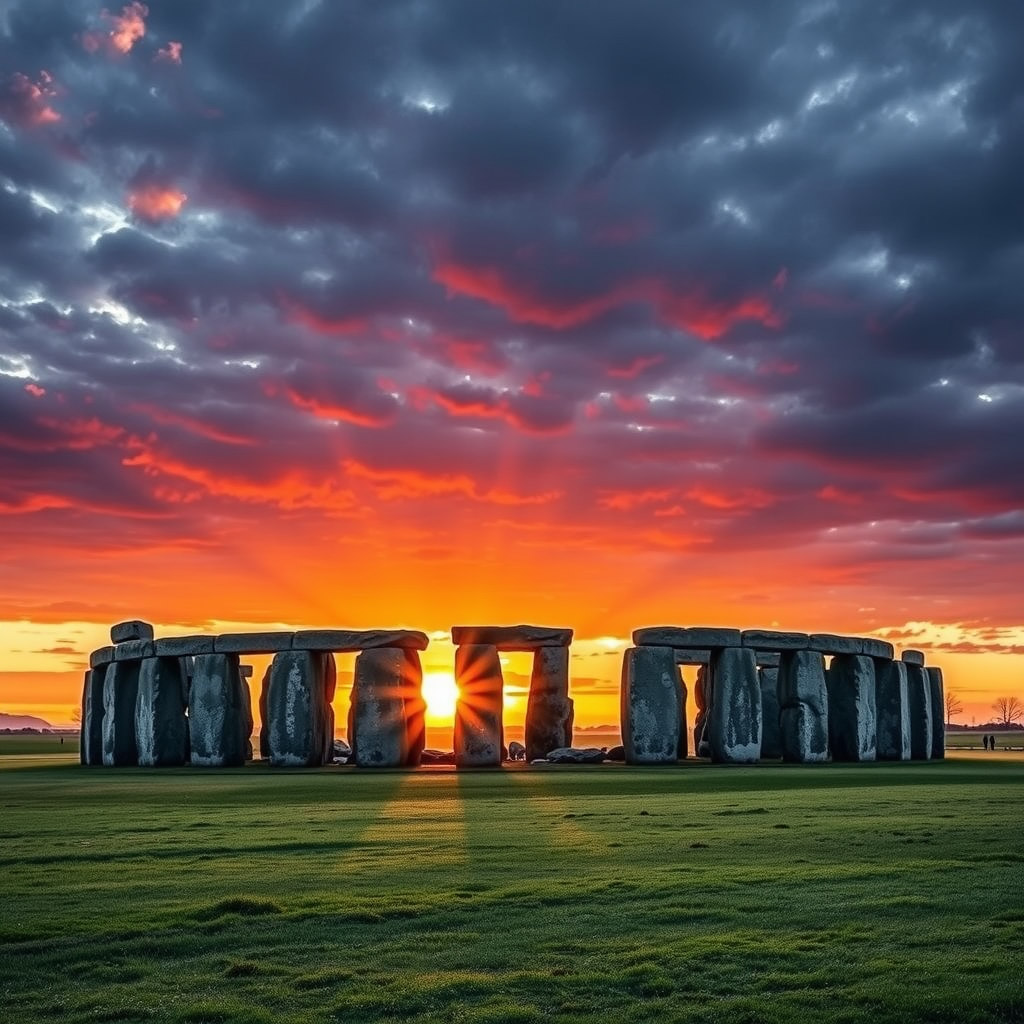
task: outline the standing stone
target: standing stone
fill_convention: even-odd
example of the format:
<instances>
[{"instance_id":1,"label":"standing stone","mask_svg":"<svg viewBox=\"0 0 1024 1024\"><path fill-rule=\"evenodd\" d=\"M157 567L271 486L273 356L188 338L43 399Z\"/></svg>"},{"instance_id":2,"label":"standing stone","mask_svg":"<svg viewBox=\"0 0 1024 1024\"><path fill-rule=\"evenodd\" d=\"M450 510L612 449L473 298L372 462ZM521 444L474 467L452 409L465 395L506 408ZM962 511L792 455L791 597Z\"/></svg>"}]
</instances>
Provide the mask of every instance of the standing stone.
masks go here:
<instances>
[{"instance_id":1,"label":"standing stone","mask_svg":"<svg viewBox=\"0 0 1024 1024\"><path fill-rule=\"evenodd\" d=\"M87 669L84 674L80 736L80 760L83 765L98 766L103 764L103 716L104 712L103 695L106 666Z\"/></svg>"},{"instance_id":2,"label":"standing stone","mask_svg":"<svg viewBox=\"0 0 1024 1024\"><path fill-rule=\"evenodd\" d=\"M270 755L268 700L272 666L268 665L262 678L259 702L261 725L259 736L260 758L269 761Z\"/></svg>"},{"instance_id":3,"label":"standing stone","mask_svg":"<svg viewBox=\"0 0 1024 1024\"><path fill-rule=\"evenodd\" d=\"M762 715L760 686L757 674L755 651L751 648L727 647L713 651L709 665L710 701L707 722L707 732L712 761L719 763L756 763L760 755L762 739Z\"/></svg>"},{"instance_id":4,"label":"standing stone","mask_svg":"<svg viewBox=\"0 0 1024 1024\"><path fill-rule=\"evenodd\" d=\"M783 651L780 661L778 688L780 711L780 727L784 760L801 763L814 763L828 761L828 703L823 654L808 650Z\"/></svg>"},{"instance_id":5,"label":"standing stone","mask_svg":"<svg viewBox=\"0 0 1024 1024\"><path fill-rule=\"evenodd\" d=\"M937 667L928 667L927 672L929 681L932 718L932 759L945 759L945 710L943 677L941 669Z\"/></svg>"},{"instance_id":6,"label":"standing stone","mask_svg":"<svg viewBox=\"0 0 1024 1024\"><path fill-rule=\"evenodd\" d=\"M688 757L688 737L687 706L688 690L681 672L677 666L677 675L679 691L680 715L679 734L677 748L677 759L685 761Z\"/></svg>"},{"instance_id":7,"label":"standing stone","mask_svg":"<svg viewBox=\"0 0 1024 1024\"><path fill-rule=\"evenodd\" d=\"M102 758L105 766L129 766L138 764L138 752L135 729L135 711L141 662L137 660L112 662L106 667L103 689Z\"/></svg>"},{"instance_id":8,"label":"standing stone","mask_svg":"<svg viewBox=\"0 0 1024 1024\"><path fill-rule=\"evenodd\" d=\"M876 757L877 728L875 667L872 659L862 655L842 654L834 656L827 674L829 739L834 761L858 762L874 761Z\"/></svg>"},{"instance_id":9,"label":"standing stone","mask_svg":"<svg viewBox=\"0 0 1024 1024\"><path fill-rule=\"evenodd\" d=\"M681 719L679 684L673 649L665 646L645 646L626 649L623 656L621 691L621 726L626 762L632 764L668 764L676 762L679 748L678 732Z\"/></svg>"},{"instance_id":10,"label":"standing stone","mask_svg":"<svg viewBox=\"0 0 1024 1024\"><path fill-rule=\"evenodd\" d=\"M761 758L782 758L782 745L780 723L780 712L778 694L778 666L766 666L758 669L762 709L762 729Z\"/></svg>"},{"instance_id":11,"label":"standing stone","mask_svg":"<svg viewBox=\"0 0 1024 1024\"><path fill-rule=\"evenodd\" d=\"M238 654L207 654L196 656L193 668L189 710L191 762L194 766L211 767L235 767L243 765L250 749L249 744L252 730L251 705L246 709L248 689L240 674Z\"/></svg>"},{"instance_id":12,"label":"standing stone","mask_svg":"<svg viewBox=\"0 0 1024 1024\"><path fill-rule=\"evenodd\" d=\"M698 668L695 689L695 701L697 708L694 730L694 746L696 757L710 757L710 746L707 736L707 723L709 707L708 676L708 665L702 665Z\"/></svg>"},{"instance_id":13,"label":"standing stone","mask_svg":"<svg viewBox=\"0 0 1024 1024\"><path fill-rule=\"evenodd\" d=\"M534 654L525 725L526 760L544 759L552 749L572 747L573 702L569 699L569 648L563 646L538 648Z\"/></svg>"},{"instance_id":14,"label":"standing stone","mask_svg":"<svg viewBox=\"0 0 1024 1024\"><path fill-rule=\"evenodd\" d=\"M135 724L139 765L153 767L178 766L185 764L189 751L188 721L186 715L186 680L177 657L152 657L143 660L140 668L135 713Z\"/></svg>"},{"instance_id":15,"label":"standing stone","mask_svg":"<svg viewBox=\"0 0 1024 1024\"><path fill-rule=\"evenodd\" d=\"M455 675L460 694L456 707L454 735L454 749L456 765L460 767L496 767L501 765L503 732L503 681L497 647L491 644L466 644L455 648Z\"/></svg>"},{"instance_id":16,"label":"standing stone","mask_svg":"<svg viewBox=\"0 0 1024 1024\"><path fill-rule=\"evenodd\" d=\"M877 757L881 760L909 760L911 755L911 744L908 696L907 666L904 662L878 658L875 663L876 673L877 741Z\"/></svg>"},{"instance_id":17,"label":"standing stone","mask_svg":"<svg viewBox=\"0 0 1024 1024\"><path fill-rule=\"evenodd\" d=\"M908 711L910 720L911 744L911 760L929 760L932 755L932 718L930 684L926 670L923 666L907 662Z\"/></svg>"},{"instance_id":18,"label":"standing stone","mask_svg":"<svg viewBox=\"0 0 1024 1024\"><path fill-rule=\"evenodd\" d=\"M413 768L420 764L422 753L426 746L426 715L427 705L422 693L423 672L419 652L411 648L405 648L405 671L403 687L403 695L406 726L406 764Z\"/></svg>"},{"instance_id":19,"label":"standing stone","mask_svg":"<svg viewBox=\"0 0 1024 1024\"><path fill-rule=\"evenodd\" d=\"M362 652L356 657L352 705L350 743L354 750L355 763L361 767L396 768L406 764L408 754L406 706L410 665L403 648L374 648Z\"/></svg>"},{"instance_id":20,"label":"standing stone","mask_svg":"<svg viewBox=\"0 0 1024 1024\"><path fill-rule=\"evenodd\" d=\"M327 741L327 703L326 698L329 654L300 650L278 652L270 665L270 683L267 698L269 729L270 763L276 767L315 767L329 761L331 753Z\"/></svg>"}]
</instances>

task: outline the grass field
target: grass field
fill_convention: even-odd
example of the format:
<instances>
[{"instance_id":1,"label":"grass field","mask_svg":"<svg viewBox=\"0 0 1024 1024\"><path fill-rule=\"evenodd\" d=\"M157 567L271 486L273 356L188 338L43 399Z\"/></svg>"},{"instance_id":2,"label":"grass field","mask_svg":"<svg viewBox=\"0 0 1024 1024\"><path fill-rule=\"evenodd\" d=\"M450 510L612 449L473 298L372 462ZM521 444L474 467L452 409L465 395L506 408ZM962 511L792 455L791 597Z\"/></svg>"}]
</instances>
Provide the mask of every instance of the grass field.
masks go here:
<instances>
[{"instance_id":1,"label":"grass field","mask_svg":"<svg viewBox=\"0 0 1024 1024\"><path fill-rule=\"evenodd\" d=\"M70 757L11 756L0 759L0 1021L347 1022L586 1022L655 1021L784 1022L1024 1021L1024 846L1019 827L1024 798L1024 758L969 755L934 764L731 768L695 764L660 770L618 767L480 772L359 773L348 769L300 772L82 769Z\"/></svg>"}]
</instances>

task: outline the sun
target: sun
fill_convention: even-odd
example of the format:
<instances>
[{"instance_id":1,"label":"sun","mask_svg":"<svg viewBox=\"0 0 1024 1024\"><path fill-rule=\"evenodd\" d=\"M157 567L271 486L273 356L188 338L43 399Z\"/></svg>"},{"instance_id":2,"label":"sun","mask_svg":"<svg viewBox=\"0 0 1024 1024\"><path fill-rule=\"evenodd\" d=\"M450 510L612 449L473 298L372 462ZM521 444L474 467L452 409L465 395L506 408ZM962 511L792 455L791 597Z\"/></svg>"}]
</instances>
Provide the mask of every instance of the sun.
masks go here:
<instances>
[{"instance_id":1,"label":"sun","mask_svg":"<svg viewBox=\"0 0 1024 1024\"><path fill-rule=\"evenodd\" d=\"M441 670L424 672L422 693L427 706L427 718L433 721L448 722L453 720L459 695L459 691L452 673Z\"/></svg>"}]
</instances>

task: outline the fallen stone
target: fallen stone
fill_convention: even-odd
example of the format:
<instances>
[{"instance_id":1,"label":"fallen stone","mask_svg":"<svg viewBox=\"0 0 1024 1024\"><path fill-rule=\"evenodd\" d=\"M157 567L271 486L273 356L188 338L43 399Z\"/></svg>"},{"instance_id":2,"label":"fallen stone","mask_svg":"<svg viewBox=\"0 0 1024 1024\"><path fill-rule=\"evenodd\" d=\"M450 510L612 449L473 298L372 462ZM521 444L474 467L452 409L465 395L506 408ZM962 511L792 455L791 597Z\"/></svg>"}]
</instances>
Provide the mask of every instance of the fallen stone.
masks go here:
<instances>
[{"instance_id":1,"label":"fallen stone","mask_svg":"<svg viewBox=\"0 0 1024 1024\"><path fill-rule=\"evenodd\" d=\"M809 649L827 655L860 655L863 651L863 642L862 638L823 633L816 633L809 636Z\"/></svg>"},{"instance_id":2,"label":"fallen stone","mask_svg":"<svg viewBox=\"0 0 1024 1024\"><path fill-rule=\"evenodd\" d=\"M587 748L561 747L550 751L546 759L549 763L558 764L597 764L603 762L605 758L605 752L599 748L591 747Z\"/></svg>"},{"instance_id":3,"label":"fallen stone","mask_svg":"<svg viewBox=\"0 0 1024 1024\"><path fill-rule=\"evenodd\" d=\"M807 649L809 641L808 635L804 633L754 629L742 631L740 646L768 651L799 650Z\"/></svg>"},{"instance_id":4,"label":"fallen stone","mask_svg":"<svg viewBox=\"0 0 1024 1024\"><path fill-rule=\"evenodd\" d=\"M924 666L905 662L907 669L908 715L909 713L911 740L911 760L930 760L932 755L932 727L931 690L927 672Z\"/></svg>"},{"instance_id":5,"label":"fallen stone","mask_svg":"<svg viewBox=\"0 0 1024 1024\"><path fill-rule=\"evenodd\" d=\"M503 697L503 680L496 644L461 644L455 651L455 673L460 695L456 708L454 739L456 763L459 767L498 767L501 763Z\"/></svg>"},{"instance_id":6,"label":"fallen stone","mask_svg":"<svg viewBox=\"0 0 1024 1024\"><path fill-rule=\"evenodd\" d=\"M786 650L780 662L778 682L778 693L780 709L780 725L783 759L790 762L805 763L825 762L828 758L828 702L824 663L822 653L806 650Z\"/></svg>"},{"instance_id":7,"label":"fallen stone","mask_svg":"<svg viewBox=\"0 0 1024 1024\"><path fill-rule=\"evenodd\" d=\"M732 646L737 647L741 646L741 635L738 629L714 627L689 627L653 626L635 630L632 635L634 646L661 646L673 648L681 648L700 649Z\"/></svg>"},{"instance_id":8,"label":"fallen stone","mask_svg":"<svg viewBox=\"0 0 1024 1024\"><path fill-rule=\"evenodd\" d=\"M455 765L455 755L453 751L448 752L427 748L421 752L421 759L420 763L426 765Z\"/></svg>"},{"instance_id":9,"label":"fallen stone","mask_svg":"<svg viewBox=\"0 0 1024 1024\"><path fill-rule=\"evenodd\" d=\"M172 656L183 657L214 653L214 637L207 635L188 635L184 636L166 637L155 640L155 656L159 657Z\"/></svg>"},{"instance_id":10,"label":"fallen stone","mask_svg":"<svg viewBox=\"0 0 1024 1024\"><path fill-rule=\"evenodd\" d=\"M872 638L860 638L862 646L862 654L876 659L891 660L894 656L894 648L892 644L886 641L879 640Z\"/></svg>"},{"instance_id":11,"label":"fallen stone","mask_svg":"<svg viewBox=\"0 0 1024 1024\"><path fill-rule=\"evenodd\" d=\"M214 653L233 653L253 655L281 653L292 649L292 632L270 631L268 632L238 633L221 634L214 639Z\"/></svg>"},{"instance_id":12,"label":"fallen stone","mask_svg":"<svg viewBox=\"0 0 1024 1024\"><path fill-rule=\"evenodd\" d=\"M83 765L98 766L103 764L103 693L106 665L85 670L83 681L82 712L80 728L80 760Z\"/></svg>"},{"instance_id":13,"label":"fallen stone","mask_svg":"<svg viewBox=\"0 0 1024 1024\"><path fill-rule=\"evenodd\" d=\"M422 692L423 673L419 653L416 649L404 648L406 664L403 695L405 703L406 735L406 765L415 767L421 763L421 754L426 744L426 723L425 719L427 708Z\"/></svg>"},{"instance_id":14,"label":"fallen stone","mask_svg":"<svg viewBox=\"0 0 1024 1024\"><path fill-rule=\"evenodd\" d=\"M190 692L189 721L192 766L201 767L235 767L243 765L251 749L250 740L252 730L251 709L246 707L248 690L239 673L238 654L214 654L196 655Z\"/></svg>"},{"instance_id":15,"label":"fallen stone","mask_svg":"<svg viewBox=\"0 0 1024 1024\"><path fill-rule=\"evenodd\" d=\"M877 727L875 662L867 656L852 654L836 654L826 675L828 698L828 723L829 739L833 760L847 762L867 762L877 760Z\"/></svg>"},{"instance_id":16,"label":"fallen stone","mask_svg":"<svg viewBox=\"0 0 1024 1024\"><path fill-rule=\"evenodd\" d=\"M549 764L550 762L543 758L538 758L532 760L529 762L531 766L540 766Z\"/></svg>"},{"instance_id":17,"label":"fallen stone","mask_svg":"<svg viewBox=\"0 0 1024 1024\"><path fill-rule=\"evenodd\" d=\"M288 650L277 653L271 663L270 682L267 699L270 763L276 767L315 767L327 762L330 751L327 734L328 706L325 698L328 655L316 652Z\"/></svg>"},{"instance_id":18,"label":"fallen stone","mask_svg":"<svg viewBox=\"0 0 1024 1024\"><path fill-rule=\"evenodd\" d=\"M89 662L90 668L105 668L107 664L113 661L115 648L112 646L105 646L91 652Z\"/></svg>"},{"instance_id":19,"label":"fallen stone","mask_svg":"<svg viewBox=\"0 0 1024 1024\"><path fill-rule=\"evenodd\" d=\"M682 666L701 666L707 664L710 659L711 653L710 649L688 649L676 648L674 651L676 664Z\"/></svg>"},{"instance_id":20,"label":"fallen stone","mask_svg":"<svg viewBox=\"0 0 1024 1024\"><path fill-rule=\"evenodd\" d=\"M945 759L945 709L943 676L941 668L929 666L926 670L929 679L932 720L932 759Z\"/></svg>"},{"instance_id":21,"label":"fallen stone","mask_svg":"<svg viewBox=\"0 0 1024 1024\"><path fill-rule=\"evenodd\" d=\"M762 738L762 714L760 684L758 678L754 651L748 648L728 647L713 651L708 673L710 698L707 721L707 737L712 761L719 763L756 763L760 757Z\"/></svg>"},{"instance_id":22,"label":"fallen stone","mask_svg":"<svg viewBox=\"0 0 1024 1024\"><path fill-rule=\"evenodd\" d=\"M766 666L758 669L759 682L761 693L762 717L762 733L760 758L782 758L782 744L780 722L780 709L778 697L778 667Z\"/></svg>"},{"instance_id":23,"label":"fallen stone","mask_svg":"<svg viewBox=\"0 0 1024 1024\"><path fill-rule=\"evenodd\" d=\"M925 665L925 656L922 651L914 650L904 650L901 655L901 660L906 664L921 667Z\"/></svg>"},{"instance_id":24,"label":"fallen stone","mask_svg":"<svg viewBox=\"0 0 1024 1024\"><path fill-rule=\"evenodd\" d=\"M110 631L111 642L116 645L126 641L145 640L154 640L154 629L152 624L139 620L129 620L112 625Z\"/></svg>"},{"instance_id":25,"label":"fallen stone","mask_svg":"<svg viewBox=\"0 0 1024 1024\"><path fill-rule=\"evenodd\" d=\"M508 748L510 761L526 761L526 746L516 741L510 741Z\"/></svg>"},{"instance_id":26,"label":"fallen stone","mask_svg":"<svg viewBox=\"0 0 1024 1024\"><path fill-rule=\"evenodd\" d=\"M349 735L357 765L364 768L396 768L406 764L408 756L408 727L406 711L410 685L410 662L403 648L373 648L361 652L356 658L354 687L358 694Z\"/></svg>"},{"instance_id":27,"label":"fallen stone","mask_svg":"<svg viewBox=\"0 0 1024 1024\"><path fill-rule=\"evenodd\" d=\"M424 632L402 629L347 630L343 629L315 629L296 631L293 635L292 648L337 653L357 653L364 650L384 647L410 649L420 651L426 650L429 644L429 637Z\"/></svg>"},{"instance_id":28,"label":"fallen stone","mask_svg":"<svg viewBox=\"0 0 1024 1024\"><path fill-rule=\"evenodd\" d=\"M681 719L679 677L673 650L668 646L638 646L625 650L623 658L621 692L621 725L626 761L631 764L660 764L673 763L677 760L679 741L678 732Z\"/></svg>"},{"instance_id":29,"label":"fallen stone","mask_svg":"<svg viewBox=\"0 0 1024 1024\"><path fill-rule=\"evenodd\" d=\"M758 667L778 668L781 656L779 652L769 651L755 651L756 663Z\"/></svg>"},{"instance_id":30,"label":"fallen stone","mask_svg":"<svg viewBox=\"0 0 1024 1024\"><path fill-rule=\"evenodd\" d=\"M573 737L574 703L571 698L548 692L535 692L531 689L527 702L525 733L526 760L531 760L537 757L545 757L548 751L561 747L571 746Z\"/></svg>"},{"instance_id":31,"label":"fallen stone","mask_svg":"<svg viewBox=\"0 0 1024 1024\"><path fill-rule=\"evenodd\" d=\"M544 647L567 647L572 643L573 629L520 624L509 626L453 626L451 632L452 640L455 645L492 646L503 652L529 651Z\"/></svg>"},{"instance_id":32,"label":"fallen stone","mask_svg":"<svg viewBox=\"0 0 1024 1024\"><path fill-rule=\"evenodd\" d=\"M112 662L105 668L103 690L102 751L103 765L117 767L138 765L138 751L135 730L135 711L141 662L137 660Z\"/></svg>"},{"instance_id":33,"label":"fallen stone","mask_svg":"<svg viewBox=\"0 0 1024 1024\"><path fill-rule=\"evenodd\" d=\"M186 715L186 683L178 657L152 657L143 660L140 667L135 715L135 726L139 765L151 767L180 766L186 763L189 753L189 724Z\"/></svg>"},{"instance_id":34,"label":"fallen stone","mask_svg":"<svg viewBox=\"0 0 1024 1024\"><path fill-rule=\"evenodd\" d=\"M606 760L613 762L625 762L625 749L623 745L616 745L610 748L609 748L606 754Z\"/></svg>"},{"instance_id":35,"label":"fallen stone","mask_svg":"<svg viewBox=\"0 0 1024 1024\"><path fill-rule=\"evenodd\" d=\"M138 660L155 656L155 646L154 641L141 639L124 641L116 646L114 650L114 662Z\"/></svg>"},{"instance_id":36,"label":"fallen stone","mask_svg":"<svg viewBox=\"0 0 1024 1024\"><path fill-rule=\"evenodd\" d=\"M911 755L911 738L910 729L907 666L904 662L880 658L876 664L877 758L881 760L909 760Z\"/></svg>"},{"instance_id":37,"label":"fallen stone","mask_svg":"<svg viewBox=\"0 0 1024 1024\"><path fill-rule=\"evenodd\" d=\"M346 741L337 739L333 741L332 750L332 756L335 758L349 758L352 754L352 749Z\"/></svg>"}]
</instances>

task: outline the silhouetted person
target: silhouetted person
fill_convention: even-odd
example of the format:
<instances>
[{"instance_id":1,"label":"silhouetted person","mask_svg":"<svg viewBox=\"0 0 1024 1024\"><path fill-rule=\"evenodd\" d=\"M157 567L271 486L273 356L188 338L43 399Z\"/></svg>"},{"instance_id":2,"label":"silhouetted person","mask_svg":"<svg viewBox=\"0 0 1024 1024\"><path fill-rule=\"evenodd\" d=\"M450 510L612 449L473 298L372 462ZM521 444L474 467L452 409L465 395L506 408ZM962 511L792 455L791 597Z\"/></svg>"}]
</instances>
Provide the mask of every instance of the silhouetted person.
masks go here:
<instances>
[{"instance_id":1,"label":"silhouetted person","mask_svg":"<svg viewBox=\"0 0 1024 1024\"><path fill-rule=\"evenodd\" d=\"M989 739L989 749L994 752L996 748L996 737L994 734L990 734Z\"/></svg>"},{"instance_id":2,"label":"silhouetted person","mask_svg":"<svg viewBox=\"0 0 1024 1024\"><path fill-rule=\"evenodd\" d=\"M986 751L988 750L989 737L986 733L983 737L983 746Z\"/></svg>"}]
</instances>

